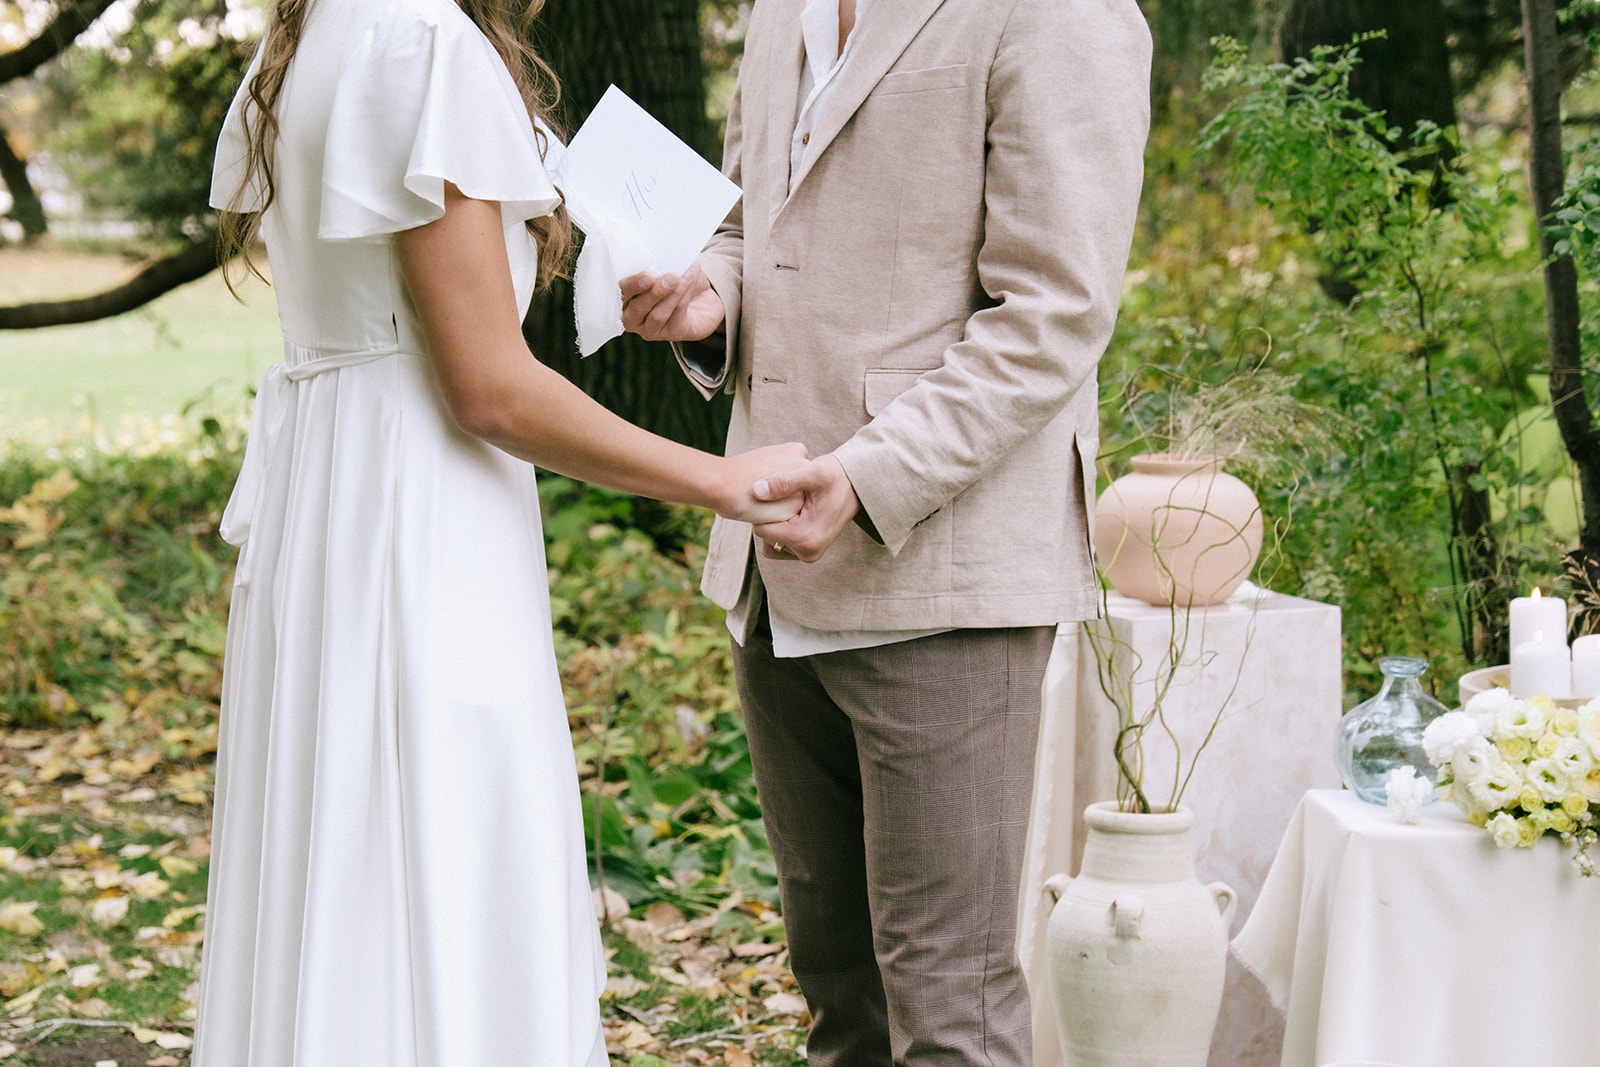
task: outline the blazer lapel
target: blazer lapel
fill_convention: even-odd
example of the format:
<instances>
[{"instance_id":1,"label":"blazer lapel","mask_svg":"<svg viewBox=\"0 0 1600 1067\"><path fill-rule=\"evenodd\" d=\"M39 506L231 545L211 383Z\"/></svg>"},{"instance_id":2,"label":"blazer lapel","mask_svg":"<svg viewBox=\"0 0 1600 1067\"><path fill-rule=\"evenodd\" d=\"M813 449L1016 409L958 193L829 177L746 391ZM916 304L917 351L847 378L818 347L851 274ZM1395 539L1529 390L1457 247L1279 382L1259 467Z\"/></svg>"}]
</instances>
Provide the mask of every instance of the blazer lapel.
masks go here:
<instances>
[{"instance_id":1,"label":"blazer lapel","mask_svg":"<svg viewBox=\"0 0 1600 1067\"><path fill-rule=\"evenodd\" d=\"M796 190L823 153L944 0L877 0L878 6L862 29L858 50L840 73L840 80L814 134L799 173L789 187ZM792 135L799 71L797 64L791 88L788 114L781 128ZM796 38L800 37L798 13L802 5L796 4L792 21ZM786 171L789 136L783 142Z\"/></svg>"},{"instance_id":2,"label":"blazer lapel","mask_svg":"<svg viewBox=\"0 0 1600 1067\"><path fill-rule=\"evenodd\" d=\"M757 80L766 96L765 109L766 167L773 194L770 201L770 213L774 218L788 196L790 185L790 149L795 123L803 60L803 39L800 18L806 0L765 0L778 8L772 18L772 31L768 37L764 55L754 67L764 75Z\"/></svg>"}]
</instances>

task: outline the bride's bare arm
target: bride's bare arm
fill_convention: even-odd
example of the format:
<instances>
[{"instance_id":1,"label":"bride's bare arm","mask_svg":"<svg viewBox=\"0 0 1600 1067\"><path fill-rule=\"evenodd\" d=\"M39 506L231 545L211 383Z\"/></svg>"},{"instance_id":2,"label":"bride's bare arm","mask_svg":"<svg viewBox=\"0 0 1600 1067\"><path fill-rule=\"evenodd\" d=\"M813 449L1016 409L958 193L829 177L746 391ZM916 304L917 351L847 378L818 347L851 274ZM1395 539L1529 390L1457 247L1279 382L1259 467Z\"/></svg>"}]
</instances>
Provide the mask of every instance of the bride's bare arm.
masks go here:
<instances>
[{"instance_id":1,"label":"bride's bare arm","mask_svg":"<svg viewBox=\"0 0 1600 1067\"><path fill-rule=\"evenodd\" d=\"M709 507L730 518L756 522L780 521L798 512L799 499L770 503L756 500L751 491L756 479L804 463L807 450L800 444L779 445L728 458L714 456L654 435L616 416L533 356L521 334L498 203L470 199L447 183L445 213L439 220L396 235L397 252L409 292L417 309L435 371L450 412L463 430L520 458L557 473L641 495Z\"/></svg>"}]
</instances>

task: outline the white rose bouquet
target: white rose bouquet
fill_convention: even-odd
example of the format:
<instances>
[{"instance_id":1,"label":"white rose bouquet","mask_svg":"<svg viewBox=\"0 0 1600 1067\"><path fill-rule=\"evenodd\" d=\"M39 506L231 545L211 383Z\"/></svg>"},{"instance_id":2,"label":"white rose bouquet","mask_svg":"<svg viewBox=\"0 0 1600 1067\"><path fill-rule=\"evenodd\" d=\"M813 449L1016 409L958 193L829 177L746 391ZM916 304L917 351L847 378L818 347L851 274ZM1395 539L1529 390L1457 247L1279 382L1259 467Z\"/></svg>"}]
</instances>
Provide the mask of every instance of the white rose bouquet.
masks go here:
<instances>
[{"instance_id":1,"label":"white rose bouquet","mask_svg":"<svg viewBox=\"0 0 1600 1067\"><path fill-rule=\"evenodd\" d=\"M1575 864L1585 876L1596 873L1587 849L1596 841L1600 818L1600 699L1577 710L1558 707L1547 697L1513 698L1506 689L1491 689L1473 697L1463 709L1445 714L1429 724L1424 733L1424 750L1438 771L1437 796L1457 803L1473 824L1487 829L1500 847L1530 847L1547 832L1559 835L1564 843L1576 846Z\"/></svg>"}]
</instances>

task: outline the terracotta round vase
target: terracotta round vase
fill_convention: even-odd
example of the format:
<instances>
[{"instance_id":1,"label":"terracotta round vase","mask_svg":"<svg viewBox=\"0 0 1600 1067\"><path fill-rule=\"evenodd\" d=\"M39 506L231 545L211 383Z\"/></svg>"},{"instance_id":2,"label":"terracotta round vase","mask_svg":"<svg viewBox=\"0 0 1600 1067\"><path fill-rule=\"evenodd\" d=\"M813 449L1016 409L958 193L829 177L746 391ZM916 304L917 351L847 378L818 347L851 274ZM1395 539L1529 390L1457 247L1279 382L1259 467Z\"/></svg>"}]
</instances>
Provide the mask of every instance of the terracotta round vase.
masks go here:
<instances>
[{"instance_id":1,"label":"terracotta round vase","mask_svg":"<svg viewBox=\"0 0 1600 1067\"><path fill-rule=\"evenodd\" d=\"M1222 999L1229 931L1237 902L1235 891L1220 882L1202 886L1196 878L1189 836L1194 814L1186 809L1157 814L1128 814L1111 802L1092 805L1085 813L1087 832L1081 872L1076 879L1057 874L1044 887L1056 901L1047 926L1047 955L1063 1056L1066 1067L1205 1067Z\"/></svg>"},{"instance_id":2,"label":"terracotta round vase","mask_svg":"<svg viewBox=\"0 0 1600 1067\"><path fill-rule=\"evenodd\" d=\"M1098 499L1094 523L1096 550L1107 579L1118 593L1158 605L1198 606L1226 600L1248 578L1260 552L1263 526L1260 504L1248 485L1223 471L1221 456L1151 454L1133 457L1133 472L1114 481Z\"/></svg>"}]
</instances>

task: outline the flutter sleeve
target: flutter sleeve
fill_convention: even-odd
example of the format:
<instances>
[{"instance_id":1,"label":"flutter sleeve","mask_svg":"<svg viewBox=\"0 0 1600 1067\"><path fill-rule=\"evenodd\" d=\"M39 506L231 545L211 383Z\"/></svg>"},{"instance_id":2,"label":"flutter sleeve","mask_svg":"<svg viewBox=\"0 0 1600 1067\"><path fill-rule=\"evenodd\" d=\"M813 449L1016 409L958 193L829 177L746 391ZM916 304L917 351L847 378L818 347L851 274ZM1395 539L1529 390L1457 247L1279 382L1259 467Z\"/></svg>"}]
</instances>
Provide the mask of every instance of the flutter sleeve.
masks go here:
<instances>
[{"instance_id":1,"label":"flutter sleeve","mask_svg":"<svg viewBox=\"0 0 1600 1067\"><path fill-rule=\"evenodd\" d=\"M265 198L261 183L254 177L246 184L247 137L242 114L248 101L249 84L259 69L261 50L259 46L246 72L243 81L231 103L221 131L214 159L212 182L208 200L210 207L220 210L232 209L243 212L260 211ZM235 196L243 192L235 203Z\"/></svg>"},{"instance_id":2,"label":"flutter sleeve","mask_svg":"<svg viewBox=\"0 0 1600 1067\"><path fill-rule=\"evenodd\" d=\"M383 240L394 233L431 222L444 214L444 183L451 182L467 197L500 202L505 226L550 213L561 200L542 159L541 141L512 78L491 43L462 15L459 20L404 17L376 24L355 49L334 91L326 140L319 238L337 240Z\"/></svg>"}]
</instances>

